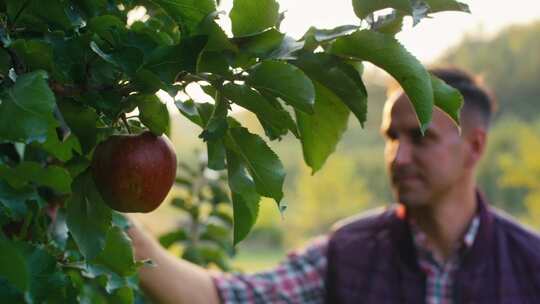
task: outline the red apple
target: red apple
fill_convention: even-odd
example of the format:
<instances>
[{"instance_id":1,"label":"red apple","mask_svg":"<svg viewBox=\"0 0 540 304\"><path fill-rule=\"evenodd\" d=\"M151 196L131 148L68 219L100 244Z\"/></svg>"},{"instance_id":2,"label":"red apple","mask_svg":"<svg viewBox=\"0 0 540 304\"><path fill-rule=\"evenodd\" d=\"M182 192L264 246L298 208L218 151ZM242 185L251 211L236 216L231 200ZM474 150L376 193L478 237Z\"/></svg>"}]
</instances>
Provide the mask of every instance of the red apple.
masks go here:
<instances>
[{"instance_id":1,"label":"red apple","mask_svg":"<svg viewBox=\"0 0 540 304\"><path fill-rule=\"evenodd\" d=\"M114 135L98 145L95 150L91 167L93 177L96 185L103 199L112 209L122 212L140 212L144 213L152 211L160 205L173 185L176 174L176 156L173 146L166 136L156 136L150 132L144 132L137 135Z\"/></svg>"}]
</instances>

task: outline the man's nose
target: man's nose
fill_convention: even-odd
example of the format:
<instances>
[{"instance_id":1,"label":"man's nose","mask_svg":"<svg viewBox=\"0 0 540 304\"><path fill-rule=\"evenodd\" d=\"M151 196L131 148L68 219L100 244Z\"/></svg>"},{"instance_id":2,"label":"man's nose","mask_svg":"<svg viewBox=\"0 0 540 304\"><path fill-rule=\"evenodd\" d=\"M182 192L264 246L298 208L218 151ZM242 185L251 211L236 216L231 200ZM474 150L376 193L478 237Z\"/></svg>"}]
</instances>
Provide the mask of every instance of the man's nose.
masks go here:
<instances>
[{"instance_id":1,"label":"man's nose","mask_svg":"<svg viewBox=\"0 0 540 304\"><path fill-rule=\"evenodd\" d=\"M395 152L393 163L393 165L398 166L406 165L410 163L412 160L412 145L406 141L403 141L403 140L396 143Z\"/></svg>"}]
</instances>

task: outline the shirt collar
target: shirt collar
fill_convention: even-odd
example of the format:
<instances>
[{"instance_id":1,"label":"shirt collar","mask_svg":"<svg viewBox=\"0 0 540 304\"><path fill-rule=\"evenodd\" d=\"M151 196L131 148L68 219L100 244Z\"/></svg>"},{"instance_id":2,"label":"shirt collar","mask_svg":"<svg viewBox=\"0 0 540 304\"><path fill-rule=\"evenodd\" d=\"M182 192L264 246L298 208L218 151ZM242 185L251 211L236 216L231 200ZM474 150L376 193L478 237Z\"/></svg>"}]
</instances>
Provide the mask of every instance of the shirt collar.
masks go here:
<instances>
[{"instance_id":1,"label":"shirt collar","mask_svg":"<svg viewBox=\"0 0 540 304\"><path fill-rule=\"evenodd\" d=\"M412 219L408 220L410 226L414 244L417 250L424 252L431 252L433 251L428 241L427 235L424 233ZM474 243L474 241L478 233L478 229L480 225L480 218L478 214L472 219L464 235L461 240L460 246L456 248L457 250L466 249L470 249Z\"/></svg>"}]
</instances>

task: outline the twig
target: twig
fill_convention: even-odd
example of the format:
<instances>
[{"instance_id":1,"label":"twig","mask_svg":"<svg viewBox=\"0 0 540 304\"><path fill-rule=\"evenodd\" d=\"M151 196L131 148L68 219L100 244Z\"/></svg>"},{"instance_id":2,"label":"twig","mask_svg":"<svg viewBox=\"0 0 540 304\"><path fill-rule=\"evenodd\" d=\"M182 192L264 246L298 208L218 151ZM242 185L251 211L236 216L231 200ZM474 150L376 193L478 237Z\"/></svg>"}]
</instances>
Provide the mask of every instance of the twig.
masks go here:
<instances>
[{"instance_id":1,"label":"twig","mask_svg":"<svg viewBox=\"0 0 540 304\"><path fill-rule=\"evenodd\" d=\"M129 134L132 134L132 132L127 120L125 113L124 112L121 116L122 121L124 124Z\"/></svg>"},{"instance_id":2,"label":"twig","mask_svg":"<svg viewBox=\"0 0 540 304\"><path fill-rule=\"evenodd\" d=\"M53 80L49 80L49 85L51 89L56 95L64 97L69 97L78 96L86 92L91 91L101 92L117 90L121 96L127 96L135 89L129 85L121 87L117 87L112 85L92 86L94 87L83 85L79 86L67 85L61 84Z\"/></svg>"},{"instance_id":3,"label":"twig","mask_svg":"<svg viewBox=\"0 0 540 304\"><path fill-rule=\"evenodd\" d=\"M17 19L19 18L23 11L27 8L31 1L32 0L27 0L21 7L20 9L16 14L12 22L10 29L11 32L15 27Z\"/></svg>"},{"instance_id":4,"label":"twig","mask_svg":"<svg viewBox=\"0 0 540 304\"><path fill-rule=\"evenodd\" d=\"M51 89L57 96L68 97L80 95L82 91L80 87L73 86L63 85L53 80L49 80L49 85Z\"/></svg>"},{"instance_id":5,"label":"twig","mask_svg":"<svg viewBox=\"0 0 540 304\"><path fill-rule=\"evenodd\" d=\"M0 44L0 48L6 51L10 57L12 62L13 67L17 75L19 75L24 74L25 69L24 66L24 65L20 59L15 52L11 49L6 47L2 44Z\"/></svg>"}]
</instances>

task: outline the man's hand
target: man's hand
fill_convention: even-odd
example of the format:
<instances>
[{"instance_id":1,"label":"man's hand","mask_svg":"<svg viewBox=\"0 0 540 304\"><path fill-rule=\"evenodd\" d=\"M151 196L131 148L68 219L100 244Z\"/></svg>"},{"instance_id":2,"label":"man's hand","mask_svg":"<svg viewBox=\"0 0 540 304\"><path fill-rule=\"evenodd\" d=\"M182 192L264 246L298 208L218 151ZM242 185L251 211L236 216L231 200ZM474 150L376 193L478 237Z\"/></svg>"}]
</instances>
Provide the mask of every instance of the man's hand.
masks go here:
<instances>
[{"instance_id":1,"label":"man's hand","mask_svg":"<svg viewBox=\"0 0 540 304\"><path fill-rule=\"evenodd\" d=\"M214 285L209 271L196 265L180 259L173 256L160 245L141 225L135 218L130 217L132 225L128 231L133 243L134 252L136 260L150 259L156 265L152 266L143 266L139 273L141 286L146 293L154 300L158 303L164 303L215 304L219 303L219 299L216 288Z\"/></svg>"}]
</instances>

